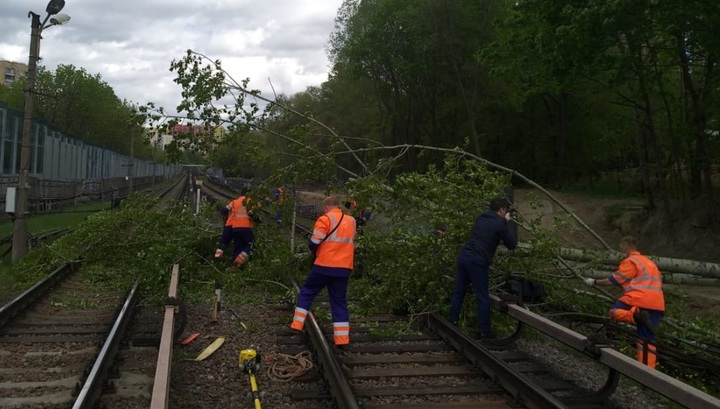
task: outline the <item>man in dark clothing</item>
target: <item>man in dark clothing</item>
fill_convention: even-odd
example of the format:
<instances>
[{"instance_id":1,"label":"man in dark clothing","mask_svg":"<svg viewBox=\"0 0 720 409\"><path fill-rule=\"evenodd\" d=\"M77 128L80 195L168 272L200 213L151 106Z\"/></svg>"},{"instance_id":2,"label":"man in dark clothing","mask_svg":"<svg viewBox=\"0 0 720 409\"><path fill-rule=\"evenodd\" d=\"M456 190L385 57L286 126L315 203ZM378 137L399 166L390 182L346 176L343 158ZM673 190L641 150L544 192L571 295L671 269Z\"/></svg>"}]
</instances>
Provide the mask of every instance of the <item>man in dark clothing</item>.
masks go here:
<instances>
[{"instance_id":1,"label":"man in dark clothing","mask_svg":"<svg viewBox=\"0 0 720 409\"><path fill-rule=\"evenodd\" d=\"M452 323L456 324L458 320L469 281L471 283L477 298L478 312L479 338L495 338L495 336L491 329L489 289L489 267L501 239L508 249L514 249L518 243L517 237L512 234L507 224L512 220L508 201L503 198L497 198L490 201L490 210L486 211L477 217L469 239L463 246L458 257L458 268L451 303L450 319Z\"/></svg>"}]
</instances>

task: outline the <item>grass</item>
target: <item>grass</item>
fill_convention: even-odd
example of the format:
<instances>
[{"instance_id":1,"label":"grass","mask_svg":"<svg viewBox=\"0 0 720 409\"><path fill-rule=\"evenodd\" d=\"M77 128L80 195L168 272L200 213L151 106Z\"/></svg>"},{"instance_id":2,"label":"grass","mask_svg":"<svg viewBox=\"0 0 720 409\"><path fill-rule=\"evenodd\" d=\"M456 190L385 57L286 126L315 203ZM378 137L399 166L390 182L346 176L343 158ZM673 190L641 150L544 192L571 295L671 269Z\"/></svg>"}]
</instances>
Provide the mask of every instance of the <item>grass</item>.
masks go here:
<instances>
[{"instance_id":1,"label":"grass","mask_svg":"<svg viewBox=\"0 0 720 409\"><path fill-rule=\"evenodd\" d=\"M31 214L28 220L28 229L31 234L38 234L44 231L62 228L73 228L86 218L89 214L103 210L107 210L111 207L109 202L98 202L72 206L68 206L60 209L45 213L35 214ZM9 219L4 219L0 221L0 237L4 237L12 234L12 221Z\"/></svg>"},{"instance_id":2,"label":"grass","mask_svg":"<svg viewBox=\"0 0 720 409\"><path fill-rule=\"evenodd\" d=\"M30 235L37 235L43 232L56 229L70 228L74 228L84 220L91 214L100 211L107 210L111 207L109 202L98 202L69 206L46 213L31 214L28 219L28 231ZM4 218L0 220L0 238L6 237L12 234L13 226L11 219ZM0 262L0 267L4 265L9 265L10 261L10 254L7 254ZM4 245L0 250L4 251L7 247Z\"/></svg>"}]
</instances>

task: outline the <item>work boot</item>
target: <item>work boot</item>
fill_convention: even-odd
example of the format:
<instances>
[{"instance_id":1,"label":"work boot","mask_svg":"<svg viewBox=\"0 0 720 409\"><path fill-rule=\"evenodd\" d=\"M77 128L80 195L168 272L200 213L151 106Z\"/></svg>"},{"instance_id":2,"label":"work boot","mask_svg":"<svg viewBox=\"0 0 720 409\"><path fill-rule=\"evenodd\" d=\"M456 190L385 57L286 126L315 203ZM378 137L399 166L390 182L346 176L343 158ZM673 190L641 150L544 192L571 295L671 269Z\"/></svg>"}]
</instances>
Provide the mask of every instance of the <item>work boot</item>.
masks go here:
<instances>
[{"instance_id":1,"label":"work boot","mask_svg":"<svg viewBox=\"0 0 720 409\"><path fill-rule=\"evenodd\" d=\"M641 309L633 315L635 323L647 329L650 333L655 334L655 327L651 320L649 311Z\"/></svg>"}]
</instances>

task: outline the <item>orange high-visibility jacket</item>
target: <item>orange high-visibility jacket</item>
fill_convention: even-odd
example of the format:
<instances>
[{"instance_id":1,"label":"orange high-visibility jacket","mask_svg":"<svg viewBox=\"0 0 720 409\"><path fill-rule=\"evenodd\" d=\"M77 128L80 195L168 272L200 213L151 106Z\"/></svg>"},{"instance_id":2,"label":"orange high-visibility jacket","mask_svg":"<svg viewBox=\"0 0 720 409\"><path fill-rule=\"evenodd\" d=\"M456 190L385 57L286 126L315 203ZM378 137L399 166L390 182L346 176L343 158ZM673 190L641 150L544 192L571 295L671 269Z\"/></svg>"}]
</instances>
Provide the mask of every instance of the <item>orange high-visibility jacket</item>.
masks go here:
<instances>
[{"instance_id":1,"label":"orange high-visibility jacket","mask_svg":"<svg viewBox=\"0 0 720 409\"><path fill-rule=\"evenodd\" d=\"M326 267L347 268L352 270L354 263L354 239L356 231L356 223L354 218L348 215L342 217L343 213L341 209L337 208L331 210L318 218L315 224L311 242L316 244L320 244L317 250L314 265ZM342 218L342 221L336 230L329 236L326 235L336 227Z\"/></svg>"},{"instance_id":2,"label":"orange high-visibility jacket","mask_svg":"<svg viewBox=\"0 0 720 409\"><path fill-rule=\"evenodd\" d=\"M226 226L231 226L234 228L253 228L253 222L246 207L250 200L244 196L241 196L230 202L227 206L230 213L226 222Z\"/></svg>"},{"instance_id":3,"label":"orange high-visibility jacket","mask_svg":"<svg viewBox=\"0 0 720 409\"><path fill-rule=\"evenodd\" d=\"M620 264L618 270L612 276L614 280L622 286L624 293L618 300L632 306L636 306L642 308L663 311L665 310L664 294L662 288L662 279L661 274L655 263L646 257L636 251L630 253Z\"/></svg>"}]
</instances>

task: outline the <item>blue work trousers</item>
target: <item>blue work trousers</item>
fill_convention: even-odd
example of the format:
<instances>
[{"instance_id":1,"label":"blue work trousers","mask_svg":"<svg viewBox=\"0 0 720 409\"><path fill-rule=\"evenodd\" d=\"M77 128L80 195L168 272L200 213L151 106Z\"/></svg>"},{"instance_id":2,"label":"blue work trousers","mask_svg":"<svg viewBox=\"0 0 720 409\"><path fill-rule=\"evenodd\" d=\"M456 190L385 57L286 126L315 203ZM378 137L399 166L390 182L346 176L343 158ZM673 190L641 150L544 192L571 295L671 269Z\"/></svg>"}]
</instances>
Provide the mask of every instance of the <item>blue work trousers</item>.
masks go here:
<instances>
[{"instance_id":1,"label":"blue work trousers","mask_svg":"<svg viewBox=\"0 0 720 409\"><path fill-rule=\"evenodd\" d=\"M638 337L642 340L646 340L651 343L655 343L655 335L648 329L644 326L636 322L636 328ZM659 325L661 319L663 315L662 311L647 309L641 309L649 312L650 320L653 326L657 329ZM633 307L621 301L617 301L610 309L616 309L629 310Z\"/></svg>"},{"instance_id":2,"label":"blue work trousers","mask_svg":"<svg viewBox=\"0 0 720 409\"><path fill-rule=\"evenodd\" d=\"M251 252L254 239L254 234L251 228L232 228L232 238L234 247L232 260L235 260L238 255L242 252L244 252L249 255Z\"/></svg>"},{"instance_id":3,"label":"blue work trousers","mask_svg":"<svg viewBox=\"0 0 720 409\"><path fill-rule=\"evenodd\" d=\"M453 291L451 300L450 321L457 324L469 283L471 283L477 298L478 312L478 324L479 328L482 333L491 333L489 286L489 267L476 258L465 254L461 252L458 257L458 266L456 275L455 286Z\"/></svg>"},{"instance_id":4,"label":"blue work trousers","mask_svg":"<svg viewBox=\"0 0 720 409\"><path fill-rule=\"evenodd\" d=\"M227 226L227 225L223 227L223 230L220 239L217 246L218 249L225 250L225 249L231 241L232 239L232 226Z\"/></svg>"},{"instance_id":5,"label":"blue work trousers","mask_svg":"<svg viewBox=\"0 0 720 409\"><path fill-rule=\"evenodd\" d=\"M303 285L298 296L297 302L297 306L306 310L310 310L313 302L318 293L324 288L327 288L333 320L333 322L349 322L349 315L347 305L346 294L349 277L328 275L318 272L317 268L313 267L309 275Z\"/></svg>"}]
</instances>

